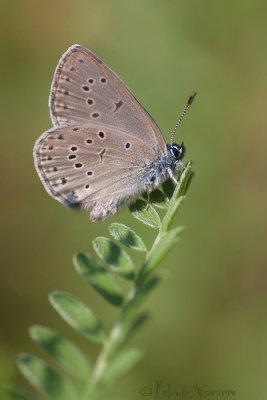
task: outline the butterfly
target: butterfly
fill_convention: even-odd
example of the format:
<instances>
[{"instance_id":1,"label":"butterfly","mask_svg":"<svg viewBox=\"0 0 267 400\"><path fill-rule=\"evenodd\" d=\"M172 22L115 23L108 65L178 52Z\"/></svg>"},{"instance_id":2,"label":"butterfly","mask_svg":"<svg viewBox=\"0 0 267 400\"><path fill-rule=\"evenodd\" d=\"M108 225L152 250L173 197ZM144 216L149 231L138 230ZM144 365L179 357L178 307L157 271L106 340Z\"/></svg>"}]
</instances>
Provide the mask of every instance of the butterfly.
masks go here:
<instances>
[{"instance_id":1,"label":"butterfly","mask_svg":"<svg viewBox=\"0 0 267 400\"><path fill-rule=\"evenodd\" d=\"M34 148L34 161L37 172L47 192L54 198L66 206L72 208L91 209L90 215L91 221L102 220L116 213L123 205L131 203L141 194L152 191L168 178L172 178L177 183L174 175L178 170L185 152L185 146L174 143L167 145L156 123L121 79L94 54L80 45L73 45L62 56L56 69L49 98L49 107L53 128L43 133L36 142ZM190 98L177 124L175 130L195 97L196 91Z\"/></svg>"}]
</instances>

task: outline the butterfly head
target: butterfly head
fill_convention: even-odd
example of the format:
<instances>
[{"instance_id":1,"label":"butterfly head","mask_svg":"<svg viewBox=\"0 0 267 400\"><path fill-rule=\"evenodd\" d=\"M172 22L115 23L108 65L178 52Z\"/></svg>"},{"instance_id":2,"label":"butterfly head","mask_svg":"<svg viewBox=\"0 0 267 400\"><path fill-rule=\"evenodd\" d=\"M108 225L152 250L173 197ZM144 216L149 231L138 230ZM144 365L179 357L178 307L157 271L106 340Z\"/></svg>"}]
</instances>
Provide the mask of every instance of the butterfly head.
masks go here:
<instances>
[{"instance_id":1,"label":"butterfly head","mask_svg":"<svg viewBox=\"0 0 267 400\"><path fill-rule=\"evenodd\" d=\"M185 153L186 149L183 142L182 141L181 145L174 143L171 146L170 144L169 150L173 157L178 161L182 159Z\"/></svg>"}]
</instances>

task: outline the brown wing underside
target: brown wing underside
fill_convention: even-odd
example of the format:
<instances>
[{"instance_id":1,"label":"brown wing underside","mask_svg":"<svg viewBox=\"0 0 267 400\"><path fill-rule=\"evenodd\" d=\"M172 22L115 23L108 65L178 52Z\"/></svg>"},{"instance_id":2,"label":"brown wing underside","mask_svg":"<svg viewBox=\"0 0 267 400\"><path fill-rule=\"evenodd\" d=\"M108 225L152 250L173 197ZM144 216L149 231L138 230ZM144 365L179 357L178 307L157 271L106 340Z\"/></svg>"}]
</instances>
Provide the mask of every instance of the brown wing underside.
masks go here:
<instances>
[{"instance_id":1,"label":"brown wing underside","mask_svg":"<svg viewBox=\"0 0 267 400\"><path fill-rule=\"evenodd\" d=\"M165 150L165 143L161 133L158 127L152 118L147 112L120 78L90 51L78 45L74 45L68 49L61 59L57 67L51 89L50 100L50 111L52 120L55 126L72 125L82 125L96 122L116 129L120 129L133 136L138 137L143 141L149 144L151 142L155 144L164 152Z\"/></svg>"},{"instance_id":2,"label":"brown wing underside","mask_svg":"<svg viewBox=\"0 0 267 400\"><path fill-rule=\"evenodd\" d=\"M131 136L124 132L105 127L95 126L72 126L52 129L42 135L35 145L35 165L39 175L48 193L66 205L70 206L91 207L96 203L107 202L107 197L111 200L133 197L136 191L138 195L138 184L142 179L146 165L157 159L161 158L162 154L156 147L145 146L140 139Z\"/></svg>"}]
</instances>

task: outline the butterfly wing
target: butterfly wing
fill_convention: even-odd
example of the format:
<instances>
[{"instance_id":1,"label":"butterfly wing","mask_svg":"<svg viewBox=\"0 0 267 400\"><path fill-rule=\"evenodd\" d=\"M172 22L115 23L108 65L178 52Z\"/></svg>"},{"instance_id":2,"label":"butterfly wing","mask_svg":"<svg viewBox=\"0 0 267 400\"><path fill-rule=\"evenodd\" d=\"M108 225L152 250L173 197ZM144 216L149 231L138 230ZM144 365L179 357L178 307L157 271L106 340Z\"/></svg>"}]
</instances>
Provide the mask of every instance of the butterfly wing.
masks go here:
<instances>
[{"instance_id":1,"label":"butterfly wing","mask_svg":"<svg viewBox=\"0 0 267 400\"><path fill-rule=\"evenodd\" d=\"M74 45L69 48L59 61L52 84L49 102L51 117L54 128L44 133L37 141L34 148L35 167L48 193L66 206L82 208L92 208L90 216L92 220L103 219L116 212L126 202L134 199L146 189L145 180L146 167L155 161L161 159L167 151L163 137L157 125L120 78L90 51L78 45Z\"/></svg>"},{"instance_id":2,"label":"butterfly wing","mask_svg":"<svg viewBox=\"0 0 267 400\"><path fill-rule=\"evenodd\" d=\"M54 126L77 125L82 125L96 122L108 127L122 130L132 136L141 138L143 142L150 144L151 142L159 147L164 154L166 151L166 146L160 130L152 118L135 97L121 79L98 58L93 53L79 45L72 45L64 54L60 60L56 70L51 89L49 104L51 117Z\"/></svg>"},{"instance_id":3,"label":"butterfly wing","mask_svg":"<svg viewBox=\"0 0 267 400\"><path fill-rule=\"evenodd\" d=\"M40 178L49 194L67 206L87 209L92 207L91 220L103 219L117 212L120 207L127 202L136 198L146 188L144 174L147 165L151 164L151 159L156 160L162 157L155 146L145 146L140 138L130 135L126 132L96 124L92 124L88 126L84 125L54 128L44 133L37 141L34 148L35 166Z\"/></svg>"}]
</instances>

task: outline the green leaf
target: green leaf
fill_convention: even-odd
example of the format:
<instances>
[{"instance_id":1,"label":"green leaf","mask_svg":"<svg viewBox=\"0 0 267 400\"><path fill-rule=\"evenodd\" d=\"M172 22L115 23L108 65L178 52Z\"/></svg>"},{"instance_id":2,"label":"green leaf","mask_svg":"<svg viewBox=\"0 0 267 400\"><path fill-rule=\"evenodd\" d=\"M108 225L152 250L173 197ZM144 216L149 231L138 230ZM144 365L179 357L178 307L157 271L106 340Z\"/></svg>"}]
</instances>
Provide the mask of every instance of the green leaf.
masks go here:
<instances>
[{"instance_id":1,"label":"green leaf","mask_svg":"<svg viewBox=\"0 0 267 400\"><path fill-rule=\"evenodd\" d=\"M142 353L139 349L131 348L126 350L121 353L115 358L110 363L107 367L102 377L101 382L108 386L113 384L135 366L137 362L141 359Z\"/></svg>"},{"instance_id":2,"label":"green leaf","mask_svg":"<svg viewBox=\"0 0 267 400\"><path fill-rule=\"evenodd\" d=\"M162 225L161 229L163 233L164 232L168 230L183 201L185 197L184 196L189 181L192 174L191 163L188 163L187 167L186 167L181 175L180 181L180 185L175 188L172 198L171 198L169 207L162 221Z\"/></svg>"},{"instance_id":3,"label":"green leaf","mask_svg":"<svg viewBox=\"0 0 267 400\"><path fill-rule=\"evenodd\" d=\"M60 364L64 370L73 376L79 379L83 380L87 380L90 375L90 368L88 362L80 351L75 345L63 338L54 331L48 328L41 326L32 326L30 329L30 335L33 340L37 343Z\"/></svg>"},{"instance_id":4,"label":"green leaf","mask_svg":"<svg viewBox=\"0 0 267 400\"><path fill-rule=\"evenodd\" d=\"M95 316L89 307L87 306L75 297L64 292L57 291L52 293L49 297L51 303L54 308L69 325L89 339L97 343L103 343L106 336L106 334L102 324Z\"/></svg>"},{"instance_id":5,"label":"green leaf","mask_svg":"<svg viewBox=\"0 0 267 400\"><path fill-rule=\"evenodd\" d=\"M132 319L126 322L122 329L122 335L127 339L128 339L148 321L150 317L149 313L145 312L141 312Z\"/></svg>"},{"instance_id":6,"label":"green leaf","mask_svg":"<svg viewBox=\"0 0 267 400\"><path fill-rule=\"evenodd\" d=\"M164 193L168 199L171 199L172 196L176 186L175 187L174 183L171 179L167 179L164 183L163 181L162 188Z\"/></svg>"},{"instance_id":7,"label":"green leaf","mask_svg":"<svg viewBox=\"0 0 267 400\"><path fill-rule=\"evenodd\" d=\"M178 241L180 233L185 229L181 226L179 226L166 233L156 242L154 244L144 264L141 268L137 277L137 286L141 285L147 278L159 265L162 260L169 252L174 245Z\"/></svg>"},{"instance_id":8,"label":"green leaf","mask_svg":"<svg viewBox=\"0 0 267 400\"><path fill-rule=\"evenodd\" d=\"M147 204L145 201L138 199L135 203L129 206L129 208L133 216L140 221L149 226L155 229L159 229L161 224L160 218L157 212L151 204L147 209Z\"/></svg>"},{"instance_id":9,"label":"green leaf","mask_svg":"<svg viewBox=\"0 0 267 400\"><path fill-rule=\"evenodd\" d=\"M34 386L41 392L49 397L54 400L73 400L77 398L74 388L70 381L65 377L52 368L46 363L42 360L38 358L25 353L21 353L17 360L17 364L21 372L31 383Z\"/></svg>"},{"instance_id":10,"label":"green leaf","mask_svg":"<svg viewBox=\"0 0 267 400\"><path fill-rule=\"evenodd\" d=\"M96 291L108 301L112 304L116 306L120 306L123 302L123 297L122 290L118 283L113 275L96 260L88 254L79 253L74 256L74 264L76 269L87 281Z\"/></svg>"},{"instance_id":11,"label":"green leaf","mask_svg":"<svg viewBox=\"0 0 267 400\"><path fill-rule=\"evenodd\" d=\"M174 219L174 218L183 202L185 198L185 196L181 196L176 199L177 198L173 198L170 202L170 205L168 210L165 215L162 221L162 227L161 225L162 232L164 232L168 231Z\"/></svg>"},{"instance_id":12,"label":"green leaf","mask_svg":"<svg viewBox=\"0 0 267 400\"><path fill-rule=\"evenodd\" d=\"M150 193L150 200L152 204L158 208L163 209L168 209L169 205L169 199L161 190L157 189L154 190L154 191ZM146 201L147 199L147 194L146 196Z\"/></svg>"},{"instance_id":13,"label":"green leaf","mask_svg":"<svg viewBox=\"0 0 267 400\"><path fill-rule=\"evenodd\" d=\"M120 329L116 329L115 331L115 335L112 336L112 343L109 348L107 355L107 359L108 359L114 355L114 353L118 351L136 332L137 331L147 322L149 318L149 314L145 312L142 312L133 318L128 321L127 321L120 326Z\"/></svg>"},{"instance_id":14,"label":"green leaf","mask_svg":"<svg viewBox=\"0 0 267 400\"><path fill-rule=\"evenodd\" d=\"M185 168L182 172L180 179L180 185L179 192L179 196L184 195L186 192L189 184L193 175L192 166L192 161L188 162Z\"/></svg>"},{"instance_id":15,"label":"green leaf","mask_svg":"<svg viewBox=\"0 0 267 400\"><path fill-rule=\"evenodd\" d=\"M119 223L112 223L109 227L109 231L112 236L121 243L128 247L129 248L139 251L146 252L147 250L145 245L142 239L132 230L129 227Z\"/></svg>"},{"instance_id":16,"label":"green leaf","mask_svg":"<svg viewBox=\"0 0 267 400\"><path fill-rule=\"evenodd\" d=\"M118 274L127 279L134 279L135 275L135 272L133 263L127 252L109 239L104 237L98 237L93 240L93 245L95 250L99 257L103 260L108 264L109 264L113 271L117 272Z\"/></svg>"},{"instance_id":17,"label":"green leaf","mask_svg":"<svg viewBox=\"0 0 267 400\"><path fill-rule=\"evenodd\" d=\"M162 273L153 276L135 291L132 298L127 304L122 311L120 319L123 320L132 316L137 309L144 300L145 298L155 287L162 279L163 278L163 274Z\"/></svg>"},{"instance_id":18,"label":"green leaf","mask_svg":"<svg viewBox=\"0 0 267 400\"><path fill-rule=\"evenodd\" d=\"M21 390L11 386L5 385L0 385L0 399L7 400L34 400L35 398L21 391Z\"/></svg>"}]
</instances>

